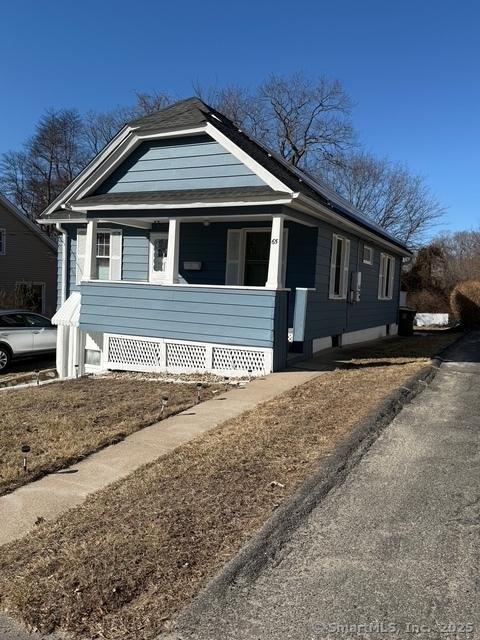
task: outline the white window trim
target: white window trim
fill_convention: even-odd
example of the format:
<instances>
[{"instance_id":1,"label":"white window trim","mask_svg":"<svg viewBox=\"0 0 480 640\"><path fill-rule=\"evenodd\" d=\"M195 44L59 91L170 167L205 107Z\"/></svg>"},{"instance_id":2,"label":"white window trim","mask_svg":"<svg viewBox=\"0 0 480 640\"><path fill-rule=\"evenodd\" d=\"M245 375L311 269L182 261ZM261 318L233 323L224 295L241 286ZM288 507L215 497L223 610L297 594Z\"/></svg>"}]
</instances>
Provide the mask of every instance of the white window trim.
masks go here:
<instances>
[{"instance_id":1,"label":"white window trim","mask_svg":"<svg viewBox=\"0 0 480 640\"><path fill-rule=\"evenodd\" d=\"M379 274L378 289L378 300L393 300L395 269L395 260L394 256L382 252L380 255ZM390 261L391 265L389 276L389 282L385 282L385 278L387 270L387 262Z\"/></svg>"},{"instance_id":2,"label":"white window trim","mask_svg":"<svg viewBox=\"0 0 480 640\"><path fill-rule=\"evenodd\" d=\"M6 254L6 239L7 235L6 230L5 228L0 228L0 236L2 237L2 241L0 251L0 256L5 256Z\"/></svg>"},{"instance_id":3,"label":"white window trim","mask_svg":"<svg viewBox=\"0 0 480 640\"><path fill-rule=\"evenodd\" d=\"M363 246L362 253L362 263L365 264L369 265L373 265L374 255L374 248L369 245L364 244ZM365 259L365 251L366 249L370 251L370 258L369 260Z\"/></svg>"},{"instance_id":4,"label":"white window trim","mask_svg":"<svg viewBox=\"0 0 480 640\"><path fill-rule=\"evenodd\" d=\"M329 291L329 299L340 300L344 300L347 298L348 288L348 278L350 258L350 240L344 236L334 234L332 235L331 256L330 268ZM335 269L337 253L337 248L338 240L342 240L342 249L341 270L342 274L341 281L341 290L339 294L335 294L334 290L335 284Z\"/></svg>"},{"instance_id":5,"label":"white window trim","mask_svg":"<svg viewBox=\"0 0 480 640\"><path fill-rule=\"evenodd\" d=\"M244 287L246 242L247 233L258 232L262 232L271 233L271 227L246 227L241 229L235 228L229 229L227 233L227 249L226 262L225 283L227 280L228 262L228 235L230 231L240 232L239 253L239 257L237 271L237 280L235 284L223 285L221 286L237 286ZM286 279L288 240L288 229L284 228L282 270L282 280L285 285Z\"/></svg>"},{"instance_id":6,"label":"white window trim","mask_svg":"<svg viewBox=\"0 0 480 640\"><path fill-rule=\"evenodd\" d=\"M110 237L109 274L108 280L103 280L96 278L92 278L93 281L105 282L121 280L123 256L123 234L122 229L116 228L109 228L97 227L96 233L109 233ZM77 229L77 238L75 252L76 284L80 285L82 281L85 282L83 277L85 262L85 253L81 254L78 253L78 245L79 247L78 236L81 235L86 236L86 228ZM118 234L120 243L119 247L120 249L118 257L115 256L113 249L112 236L114 234ZM115 274L113 266L116 260L118 267ZM96 237L95 240L95 255L94 257L95 263L97 258L96 251ZM79 258L82 258L81 262L79 262ZM86 246L84 250L86 252Z\"/></svg>"}]
</instances>

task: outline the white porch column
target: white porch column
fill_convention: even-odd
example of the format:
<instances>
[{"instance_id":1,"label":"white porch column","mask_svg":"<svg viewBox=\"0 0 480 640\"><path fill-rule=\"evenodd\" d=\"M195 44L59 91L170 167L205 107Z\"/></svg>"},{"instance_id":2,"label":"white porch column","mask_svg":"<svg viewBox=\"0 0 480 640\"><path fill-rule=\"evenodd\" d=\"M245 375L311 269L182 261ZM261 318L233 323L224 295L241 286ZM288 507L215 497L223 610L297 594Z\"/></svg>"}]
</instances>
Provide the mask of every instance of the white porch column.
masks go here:
<instances>
[{"instance_id":1,"label":"white porch column","mask_svg":"<svg viewBox=\"0 0 480 640\"><path fill-rule=\"evenodd\" d=\"M96 241L97 227L97 221L91 219L87 224L85 247L84 270L82 280L91 280L95 274Z\"/></svg>"},{"instance_id":2,"label":"white porch column","mask_svg":"<svg viewBox=\"0 0 480 640\"><path fill-rule=\"evenodd\" d=\"M272 220L271 240L267 281L265 287L272 289L279 289L284 287L282 268L283 246L284 233L283 228L284 224L284 220L283 216L274 216Z\"/></svg>"},{"instance_id":3,"label":"white porch column","mask_svg":"<svg viewBox=\"0 0 480 640\"><path fill-rule=\"evenodd\" d=\"M167 252L165 274L164 284L176 284L179 280L178 276L179 266L179 242L180 220L173 218L169 220L168 239Z\"/></svg>"}]
</instances>

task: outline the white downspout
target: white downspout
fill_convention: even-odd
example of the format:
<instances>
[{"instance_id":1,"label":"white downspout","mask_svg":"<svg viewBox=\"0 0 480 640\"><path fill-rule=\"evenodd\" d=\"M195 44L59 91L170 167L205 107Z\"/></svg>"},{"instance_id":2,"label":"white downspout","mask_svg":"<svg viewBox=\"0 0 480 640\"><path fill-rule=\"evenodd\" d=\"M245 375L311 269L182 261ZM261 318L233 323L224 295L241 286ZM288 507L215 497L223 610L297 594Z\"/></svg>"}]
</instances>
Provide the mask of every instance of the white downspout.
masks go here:
<instances>
[{"instance_id":1,"label":"white downspout","mask_svg":"<svg viewBox=\"0 0 480 640\"><path fill-rule=\"evenodd\" d=\"M61 305L66 301L67 293L67 279L68 257L68 235L66 230L62 228L61 223L56 223L56 228L58 232L62 234L63 238L62 261L62 268L61 291Z\"/></svg>"}]
</instances>

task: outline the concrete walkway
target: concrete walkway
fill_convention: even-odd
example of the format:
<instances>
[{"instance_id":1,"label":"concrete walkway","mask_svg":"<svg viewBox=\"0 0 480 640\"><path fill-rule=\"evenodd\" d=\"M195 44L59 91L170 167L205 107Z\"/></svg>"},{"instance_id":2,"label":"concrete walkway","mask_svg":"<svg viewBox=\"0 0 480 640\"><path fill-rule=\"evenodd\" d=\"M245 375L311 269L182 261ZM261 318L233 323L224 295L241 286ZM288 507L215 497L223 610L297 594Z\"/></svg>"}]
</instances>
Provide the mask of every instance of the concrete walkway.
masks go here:
<instances>
[{"instance_id":1,"label":"concrete walkway","mask_svg":"<svg viewBox=\"0 0 480 640\"><path fill-rule=\"evenodd\" d=\"M332 491L294 534L277 558L250 584L236 584L220 600L209 601L199 614L184 612L175 638L202 640L294 640L415 638L472 640L480 638L480 601L478 572L480 564L480 332L469 336L452 347L433 382L396 417L340 486Z\"/></svg>"},{"instance_id":2,"label":"concrete walkway","mask_svg":"<svg viewBox=\"0 0 480 640\"><path fill-rule=\"evenodd\" d=\"M236 388L211 399L133 434L118 444L107 447L70 468L44 477L0 498L0 545L19 538L34 528L37 519L53 520L70 508L83 502L87 496L128 475L141 466L152 461L202 433L214 428L223 422L253 408L257 405L316 377L320 373L308 371L288 371L271 374L264 379L253 380L243 388Z\"/></svg>"}]
</instances>

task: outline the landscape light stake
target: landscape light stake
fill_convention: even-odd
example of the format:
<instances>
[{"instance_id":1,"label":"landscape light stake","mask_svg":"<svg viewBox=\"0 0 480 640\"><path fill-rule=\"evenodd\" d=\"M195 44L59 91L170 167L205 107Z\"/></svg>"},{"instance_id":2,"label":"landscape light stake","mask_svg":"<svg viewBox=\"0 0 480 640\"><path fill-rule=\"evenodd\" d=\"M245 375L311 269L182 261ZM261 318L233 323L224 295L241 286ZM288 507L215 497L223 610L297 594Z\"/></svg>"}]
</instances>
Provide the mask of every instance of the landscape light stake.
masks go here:
<instances>
[{"instance_id":1,"label":"landscape light stake","mask_svg":"<svg viewBox=\"0 0 480 640\"><path fill-rule=\"evenodd\" d=\"M40 372L39 369L36 369L35 368L34 373L36 377L36 385L39 386L39 376Z\"/></svg>"},{"instance_id":2,"label":"landscape light stake","mask_svg":"<svg viewBox=\"0 0 480 640\"><path fill-rule=\"evenodd\" d=\"M161 400L161 416L165 415L164 414L165 407L167 406L168 402L168 396L163 396Z\"/></svg>"},{"instance_id":3,"label":"landscape light stake","mask_svg":"<svg viewBox=\"0 0 480 640\"><path fill-rule=\"evenodd\" d=\"M201 383L197 383L196 387L197 391L197 404L201 402L201 395L202 389L203 387Z\"/></svg>"},{"instance_id":4,"label":"landscape light stake","mask_svg":"<svg viewBox=\"0 0 480 640\"><path fill-rule=\"evenodd\" d=\"M28 454L31 450L30 446L26 444L21 445L21 451L23 458L23 469L24 473L28 473L28 471L27 458Z\"/></svg>"},{"instance_id":5,"label":"landscape light stake","mask_svg":"<svg viewBox=\"0 0 480 640\"><path fill-rule=\"evenodd\" d=\"M79 366L77 363L75 366L75 376L77 380L79 376Z\"/></svg>"},{"instance_id":6,"label":"landscape light stake","mask_svg":"<svg viewBox=\"0 0 480 640\"><path fill-rule=\"evenodd\" d=\"M250 367L248 370L248 380L250 383L252 376L252 370Z\"/></svg>"}]
</instances>

